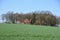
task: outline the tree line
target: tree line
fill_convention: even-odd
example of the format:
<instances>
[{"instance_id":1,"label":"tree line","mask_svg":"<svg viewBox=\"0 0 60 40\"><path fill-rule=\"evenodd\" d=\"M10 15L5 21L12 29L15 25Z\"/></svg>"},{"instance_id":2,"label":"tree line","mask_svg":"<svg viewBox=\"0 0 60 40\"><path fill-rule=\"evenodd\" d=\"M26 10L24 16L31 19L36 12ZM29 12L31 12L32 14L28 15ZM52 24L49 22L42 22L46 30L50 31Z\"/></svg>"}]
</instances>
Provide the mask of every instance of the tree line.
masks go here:
<instances>
[{"instance_id":1,"label":"tree line","mask_svg":"<svg viewBox=\"0 0 60 40\"><path fill-rule=\"evenodd\" d=\"M3 22L5 19L7 24L7 22L12 23L16 23L19 19L19 21L27 19L31 22L28 24L41 25L54 26L56 26L60 24L60 17L58 17L52 14L52 12L48 11L36 11L34 12L24 13L20 13L8 12L6 14L2 14L2 18Z\"/></svg>"}]
</instances>

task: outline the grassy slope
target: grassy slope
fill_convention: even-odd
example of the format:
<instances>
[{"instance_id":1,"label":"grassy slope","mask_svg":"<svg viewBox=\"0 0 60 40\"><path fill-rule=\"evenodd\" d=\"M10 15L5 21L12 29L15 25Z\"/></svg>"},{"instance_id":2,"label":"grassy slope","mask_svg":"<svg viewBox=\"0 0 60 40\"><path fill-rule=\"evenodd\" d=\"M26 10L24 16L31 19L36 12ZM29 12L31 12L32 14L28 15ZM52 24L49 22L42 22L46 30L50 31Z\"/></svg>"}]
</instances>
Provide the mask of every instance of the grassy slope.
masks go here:
<instances>
[{"instance_id":1,"label":"grassy slope","mask_svg":"<svg viewBox=\"0 0 60 40\"><path fill-rule=\"evenodd\" d=\"M60 40L60 27L53 27L43 26L31 25L18 24L0 24L0 40Z\"/></svg>"}]
</instances>

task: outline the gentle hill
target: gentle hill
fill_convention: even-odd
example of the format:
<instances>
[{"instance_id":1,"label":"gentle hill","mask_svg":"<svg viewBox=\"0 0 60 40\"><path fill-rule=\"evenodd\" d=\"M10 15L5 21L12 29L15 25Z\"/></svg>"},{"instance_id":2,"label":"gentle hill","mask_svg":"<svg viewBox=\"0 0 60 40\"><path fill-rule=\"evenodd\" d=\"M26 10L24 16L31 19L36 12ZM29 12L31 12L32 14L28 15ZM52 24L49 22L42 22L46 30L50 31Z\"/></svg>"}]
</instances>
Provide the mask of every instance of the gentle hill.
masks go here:
<instances>
[{"instance_id":1,"label":"gentle hill","mask_svg":"<svg viewBox=\"0 0 60 40\"><path fill-rule=\"evenodd\" d=\"M60 40L60 27L54 27L46 26L34 25L22 24L0 24L0 40Z\"/></svg>"}]
</instances>

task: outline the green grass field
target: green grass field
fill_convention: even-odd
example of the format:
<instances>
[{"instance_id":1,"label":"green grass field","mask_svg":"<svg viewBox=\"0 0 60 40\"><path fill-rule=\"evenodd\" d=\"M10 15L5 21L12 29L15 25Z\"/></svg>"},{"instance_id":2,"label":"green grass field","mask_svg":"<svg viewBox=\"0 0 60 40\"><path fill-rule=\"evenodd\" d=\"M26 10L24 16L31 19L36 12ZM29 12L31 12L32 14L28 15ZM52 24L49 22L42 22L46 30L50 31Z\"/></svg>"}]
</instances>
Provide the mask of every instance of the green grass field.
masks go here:
<instances>
[{"instance_id":1,"label":"green grass field","mask_svg":"<svg viewBox=\"0 0 60 40\"><path fill-rule=\"evenodd\" d=\"M44 26L34 25L22 24L0 24L0 40L60 40L60 27L54 27Z\"/></svg>"}]
</instances>

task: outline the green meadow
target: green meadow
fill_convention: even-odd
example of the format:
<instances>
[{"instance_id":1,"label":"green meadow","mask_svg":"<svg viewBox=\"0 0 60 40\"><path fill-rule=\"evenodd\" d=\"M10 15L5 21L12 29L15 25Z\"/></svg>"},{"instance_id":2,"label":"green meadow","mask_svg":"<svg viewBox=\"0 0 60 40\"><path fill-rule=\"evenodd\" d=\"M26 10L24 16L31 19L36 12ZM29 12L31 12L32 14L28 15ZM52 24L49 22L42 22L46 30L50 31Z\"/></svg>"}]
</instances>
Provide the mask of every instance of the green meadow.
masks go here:
<instances>
[{"instance_id":1,"label":"green meadow","mask_svg":"<svg viewBox=\"0 0 60 40\"><path fill-rule=\"evenodd\" d=\"M52 27L48 26L36 25L23 24L0 24L0 40L60 40L60 27Z\"/></svg>"}]
</instances>

